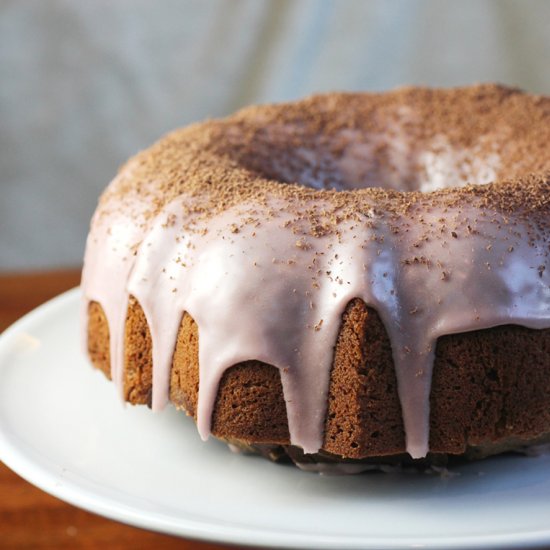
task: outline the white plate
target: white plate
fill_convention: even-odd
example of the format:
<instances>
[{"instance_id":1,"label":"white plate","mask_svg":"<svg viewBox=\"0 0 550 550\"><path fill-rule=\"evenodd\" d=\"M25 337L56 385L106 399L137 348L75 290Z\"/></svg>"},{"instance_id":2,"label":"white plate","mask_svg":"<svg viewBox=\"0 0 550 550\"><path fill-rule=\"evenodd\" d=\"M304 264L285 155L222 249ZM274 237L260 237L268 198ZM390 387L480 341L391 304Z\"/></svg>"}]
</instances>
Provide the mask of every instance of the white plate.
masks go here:
<instances>
[{"instance_id":1,"label":"white plate","mask_svg":"<svg viewBox=\"0 0 550 550\"><path fill-rule=\"evenodd\" d=\"M325 477L272 463L256 457L235 455L217 441L201 442L192 421L171 408L157 415L142 407L124 407L116 397L113 385L89 366L81 352L78 325L79 292L77 288L45 304L15 324L0 337L0 458L17 473L42 489L72 504L129 524L178 535L228 543L300 548L472 548L537 546L550 543L550 457L507 456L457 468L458 475L449 477L421 474L372 474L344 477Z\"/></svg>"}]
</instances>

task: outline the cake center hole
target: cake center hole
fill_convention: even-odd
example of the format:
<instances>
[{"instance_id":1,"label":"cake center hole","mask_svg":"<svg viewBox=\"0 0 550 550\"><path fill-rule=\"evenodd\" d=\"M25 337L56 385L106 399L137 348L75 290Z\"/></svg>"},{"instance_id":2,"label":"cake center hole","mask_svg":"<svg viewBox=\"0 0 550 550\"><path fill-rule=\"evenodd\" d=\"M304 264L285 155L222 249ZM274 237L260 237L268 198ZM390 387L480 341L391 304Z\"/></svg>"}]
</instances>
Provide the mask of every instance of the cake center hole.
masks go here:
<instances>
[{"instance_id":1,"label":"cake center hole","mask_svg":"<svg viewBox=\"0 0 550 550\"><path fill-rule=\"evenodd\" d=\"M329 141L320 139L318 143L294 147L290 153L287 145L279 155L277 144L272 144L267 155L257 155L252 162L257 170L263 175L284 183L295 183L315 189L331 189L342 191L375 187L405 192L410 191L428 192L447 188L462 187L468 184L486 184L495 180L500 166L500 157L495 150L488 149L487 144L482 144L469 148L461 148L451 145L445 136L439 135L420 143L403 135L387 134L372 135L350 130L343 130Z\"/></svg>"}]
</instances>

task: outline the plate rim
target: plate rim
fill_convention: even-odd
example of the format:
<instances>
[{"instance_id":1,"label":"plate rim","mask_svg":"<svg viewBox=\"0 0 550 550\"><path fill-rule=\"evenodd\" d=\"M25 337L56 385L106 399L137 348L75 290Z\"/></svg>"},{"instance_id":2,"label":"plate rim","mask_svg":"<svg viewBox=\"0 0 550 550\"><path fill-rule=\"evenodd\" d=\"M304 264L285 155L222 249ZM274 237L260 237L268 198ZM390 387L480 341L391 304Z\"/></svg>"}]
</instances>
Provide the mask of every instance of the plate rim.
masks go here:
<instances>
[{"instance_id":1,"label":"plate rim","mask_svg":"<svg viewBox=\"0 0 550 550\"><path fill-rule=\"evenodd\" d=\"M120 502L115 498L102 494L96 494L88 488L80 486L76 480L63 478L63 483L59 483L59 476L42 461L37 462L22 449L4 430L2 417L0 415L0 460L9 468L28 482L49 494L72 505L107 518L137 527L176 536L215 543L276 548L339 548L343 549L376 548L410 548L414 547L459 549L476 547L484 549L526 547L535 548L550 544L550 528L526 533L474 535L446 537L377 537L351 536L343 541L334 535L313 535L304 533L281 532L275 529L259 528L243 525L218 525L213 521L179 518L177 523L168 515L141 511L139 507ZM75 287L56 296L21 317L0 334L0 370L4 353L21 331L27 331L27 327L40 326L44 319L78 303L81 288Z\"/></svg>"}]
</instances>

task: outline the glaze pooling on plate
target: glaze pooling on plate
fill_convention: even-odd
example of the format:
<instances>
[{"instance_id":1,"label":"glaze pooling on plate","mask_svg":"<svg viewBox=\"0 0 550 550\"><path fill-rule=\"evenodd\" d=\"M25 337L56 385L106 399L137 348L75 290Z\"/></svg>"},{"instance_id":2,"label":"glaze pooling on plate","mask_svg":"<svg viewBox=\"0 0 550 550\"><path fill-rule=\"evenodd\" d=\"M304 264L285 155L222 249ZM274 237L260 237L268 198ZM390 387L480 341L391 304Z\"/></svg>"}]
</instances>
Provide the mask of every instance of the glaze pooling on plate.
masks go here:
<instances>
[{"instance_id":1,"label":"glaze pooling on plate","mask_svg":"<svg viewBox=\"0 0 550 550\"><path fill-rule=\"evenodd\" d=\"M84 315L91 300L102 305L109 325L113 380L122 388L124 331L129 295L135 296L143 309L151 332L153 359L153 409L161 409L168 402L170 366L183 313L188 312L198 325L200 378L197 424L203 439L208 436L219 381L227 368L245 360L258 360L279 368L286 404L291 443L313 454L321 448L333 352L344 309L351 299L360 298L379 313L391 342L409 455L418 459L429 452L429 397L436 341L439 336L513 323L536 329L550 328L550 289L548 208L550 191L547 178L532 176L510 181L493 181L508 170L510 161L498 155L499 138L483 133L467 147L450 145L457 135L438 132L422 140L410 130L410 108L406 117L392 113L387 133L338 129L317 156L314 148L300 148L275 159L264 159L264 172L258 176L256 164L238 149L244 143L263 154L237 117L172 134L151 149L130 161L108 188L92 221L83 271ZM265 146L280 148L284 140L305 132L297 122L279 125L279 134L269 136L269 125L264 131ZM230 143L240 156L239 165L216 147ZM260 125L272 107L247 114ZM223 172L207 163L218 159ZM294 180L310 187L283 183Z\"/></svg>"}]
</instances>

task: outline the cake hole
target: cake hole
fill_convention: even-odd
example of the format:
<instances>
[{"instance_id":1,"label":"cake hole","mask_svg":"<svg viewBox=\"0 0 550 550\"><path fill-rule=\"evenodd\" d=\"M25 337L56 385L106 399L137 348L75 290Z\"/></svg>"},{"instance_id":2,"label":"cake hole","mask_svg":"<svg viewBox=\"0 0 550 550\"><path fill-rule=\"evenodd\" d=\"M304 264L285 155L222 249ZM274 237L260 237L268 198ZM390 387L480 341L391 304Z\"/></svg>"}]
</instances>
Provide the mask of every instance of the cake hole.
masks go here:
<instances>
[{"instance_id":1,"label":"cake hole","mask_svg":"<svg viewBox=\"0 0 550 550\"><path fill-rule=\"evenodd\" d=\"M357 130L345 129L329 138L321 137L314 140L309 136L300 136L300 129L270 128L270 132L259 137L253 152L242 153L238 160L244 167L252 170L264 177L286 184L293 183L316 189L346 191L364 188L384 188L403 192L412 191L429 192L442 189L463 187L468 184L484 185L496 180L501 162L496 139L485 136L467 148L453 145L444 134L421 139L414 135L414 129L405 131L405 124L401 126L395 125L385 133L369 133ZM302 145L289 147L289 143Z\"/></svg>"}]
</instances>

